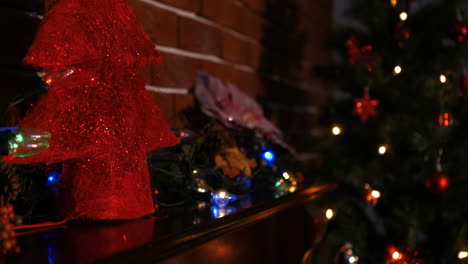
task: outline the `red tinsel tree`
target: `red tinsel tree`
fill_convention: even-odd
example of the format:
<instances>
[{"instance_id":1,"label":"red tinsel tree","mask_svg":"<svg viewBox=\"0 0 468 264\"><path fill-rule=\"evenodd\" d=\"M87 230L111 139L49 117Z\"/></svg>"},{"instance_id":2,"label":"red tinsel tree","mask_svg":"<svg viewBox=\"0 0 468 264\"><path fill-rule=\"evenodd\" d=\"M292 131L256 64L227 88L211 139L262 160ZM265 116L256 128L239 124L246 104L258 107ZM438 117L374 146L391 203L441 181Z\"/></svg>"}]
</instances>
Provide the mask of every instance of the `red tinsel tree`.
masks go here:
<instances>
[{"instance_id":1,"label":"red tinsel tree","mask_svg":"<svg viewBox=\"0 0 468 264\"><path fill-rule=\"evenodd\" d=\"M178 144L178 139L171 131L160 111L145 90L143 82L136 76L144 65L162 62L159 55L125 0L59 0L46 15L40 27L35 40L25 60L29 64L39 68L46 73L45 80L50 87L49 92L40 98L37 104L33 105L20 125L38 128L52 132L51 147L40 154L23 159L14 159L13 163L63 162L63 173L59 187L59 213L66 218L107 219L130 219L140 217L154 212L146 153L156 148Z\"/></svg>"}]
</instances>

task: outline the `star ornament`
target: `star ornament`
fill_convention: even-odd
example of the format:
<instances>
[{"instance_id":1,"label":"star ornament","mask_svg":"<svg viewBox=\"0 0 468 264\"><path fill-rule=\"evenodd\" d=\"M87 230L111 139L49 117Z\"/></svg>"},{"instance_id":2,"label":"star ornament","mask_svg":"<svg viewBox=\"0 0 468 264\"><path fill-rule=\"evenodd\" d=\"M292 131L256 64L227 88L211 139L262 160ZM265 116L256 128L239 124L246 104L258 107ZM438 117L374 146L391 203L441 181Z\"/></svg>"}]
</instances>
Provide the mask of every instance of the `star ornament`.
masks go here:
<instances>
[{"instance_id":1,"label":"star ornament","mask_svg":"<svg viewBox=\"0 0 468 264\"><path fill-rule=\"evenodd\" d=\"M377 114L376 107L379 105L380 101L376 99L371 99L369 93L364 93L363 97L361 98L354 98L355 105L354 109L353 114L358 115L363 123L367 122L370 117L374 117L378 115Z\"/></svg>"}]
</instances>

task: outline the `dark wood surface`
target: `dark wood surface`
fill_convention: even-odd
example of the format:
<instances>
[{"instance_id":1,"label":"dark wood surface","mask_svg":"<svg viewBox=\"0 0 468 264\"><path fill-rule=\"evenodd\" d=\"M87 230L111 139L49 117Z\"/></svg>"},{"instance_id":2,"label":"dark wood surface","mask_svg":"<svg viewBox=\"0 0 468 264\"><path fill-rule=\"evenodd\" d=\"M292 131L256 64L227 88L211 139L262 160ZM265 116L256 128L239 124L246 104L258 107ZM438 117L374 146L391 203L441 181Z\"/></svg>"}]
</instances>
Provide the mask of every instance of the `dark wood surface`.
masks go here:
<instances>
[{"instance_id":1,"label":"dark wood surface","mask_svg":"<svg viewBox=\"0 0 468 264\"><path fill-rule=\"evenodd\" d=\"M311 204L322 193L330 188L330 186L308 188L302 191L277 199L237 207L236 212L220 218L213 217L213 211L208 203L196 205L189 207L160 210L156 216L132 221L85 223L70 223L53 229L28 231L19 234L18 240L23 252L17 256L0 259L0 263L46 263L50 264L75 263L241 263L300 263L302 256L314 241L316 234L313 217L305 210L304 205Z\"/></svg>"}]
</instances>

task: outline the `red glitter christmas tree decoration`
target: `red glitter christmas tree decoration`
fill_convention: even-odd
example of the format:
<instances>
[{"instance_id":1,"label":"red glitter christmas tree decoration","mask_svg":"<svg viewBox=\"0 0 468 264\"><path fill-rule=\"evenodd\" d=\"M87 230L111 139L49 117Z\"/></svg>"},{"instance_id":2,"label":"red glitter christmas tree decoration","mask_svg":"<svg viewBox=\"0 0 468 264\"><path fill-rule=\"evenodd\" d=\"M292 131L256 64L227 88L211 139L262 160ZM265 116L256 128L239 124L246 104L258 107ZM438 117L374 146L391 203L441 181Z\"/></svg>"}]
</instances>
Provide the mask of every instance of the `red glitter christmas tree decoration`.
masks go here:
<instances>
[{"instance_id":1,"label":"red glitter christmas tree decoration","mask_svg":"<svg viewBox=\"0 0 468 264\"><path fill-rule=\"evenodd\" d=\"M358 97L354 98L355 106L353 113L357 115L362 119L360 120L364 123L367 122L370 117L374 117L378 115L377 114L376 107L379 105L380 101L376 99L371 99L371 98L368 92L365 92L362 98L358 98Z\"/></svg>"},{"instance_id":2,"label":"red glitter christmas tree decoration","mask_svg":"<svg viewBox=\"0 0 468 264\"><path fill-rule=\"evenodd\" d=\"M161 58L125 0L58 0L54 7L47 13L25 60L29 64L46 72L45 80L50 86L49 92L41 97L37 104L33 105L20 125L38 128L52 132L51 147L40 154L22 159L12 159L14 163L64 162L63 173L59 186L59 214L70 219L131 219L140 217L154 212L146 153L156 148L171 146L179 143L178 138L172 133L160 111L145 90L144 83L138 79L138 73L145 65L161 63Z\"/></svg>"}]
</instances>

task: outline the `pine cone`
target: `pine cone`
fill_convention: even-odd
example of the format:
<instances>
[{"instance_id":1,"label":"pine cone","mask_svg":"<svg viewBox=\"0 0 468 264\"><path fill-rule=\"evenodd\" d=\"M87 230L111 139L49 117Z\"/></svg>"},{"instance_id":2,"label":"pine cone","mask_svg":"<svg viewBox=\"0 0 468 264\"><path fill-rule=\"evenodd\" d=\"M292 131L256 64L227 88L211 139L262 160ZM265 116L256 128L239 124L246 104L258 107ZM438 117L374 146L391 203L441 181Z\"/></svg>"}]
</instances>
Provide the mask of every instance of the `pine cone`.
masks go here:
<instances>
[{"instance_id":1,"label":"pine cone","mask_svg":"<svg viewBox=\"0 0 468 264\"><path fill-rule=\"evenodd\" d=\"M9 203L16 200L19 194L21 187L19 180L19 176L16 171L12 164L6 163L0 160L0 205L1 207L5 206Z\"/></svg>"}]
</instances>

